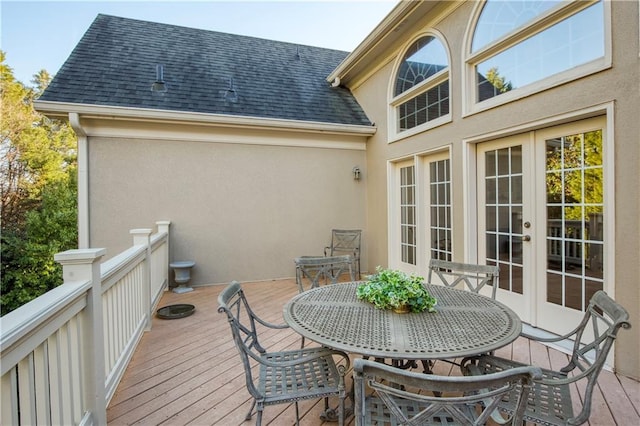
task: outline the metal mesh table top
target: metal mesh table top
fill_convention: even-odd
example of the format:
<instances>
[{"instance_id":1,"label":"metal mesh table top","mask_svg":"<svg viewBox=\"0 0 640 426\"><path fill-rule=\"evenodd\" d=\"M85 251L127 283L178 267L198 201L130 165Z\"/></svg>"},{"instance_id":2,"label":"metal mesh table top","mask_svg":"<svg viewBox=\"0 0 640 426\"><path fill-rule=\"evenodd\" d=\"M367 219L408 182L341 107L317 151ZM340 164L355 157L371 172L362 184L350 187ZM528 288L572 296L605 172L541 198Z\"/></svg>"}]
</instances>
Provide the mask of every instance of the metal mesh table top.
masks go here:
<instances>
[{"instance_id":1,"label":"metal mesh table top","mask_svg":"<svg viewBox=\"0 0 640 426\"><path fill-rule=\"evenodd\" d=\"M318 343L336 349L373 357L404 359L438 359L462 357L491 351L511 343L521 332L521 320L511 309L493 299L470 292L437 285L426 285L429 292L437 299L436 312L398 314L392 311L376 309L372 304L356 299L356 289L360 282L351 282L320 287L297 295L286 304L283 311L285 321L298 333Z\"/></svg>"}]
</instances>

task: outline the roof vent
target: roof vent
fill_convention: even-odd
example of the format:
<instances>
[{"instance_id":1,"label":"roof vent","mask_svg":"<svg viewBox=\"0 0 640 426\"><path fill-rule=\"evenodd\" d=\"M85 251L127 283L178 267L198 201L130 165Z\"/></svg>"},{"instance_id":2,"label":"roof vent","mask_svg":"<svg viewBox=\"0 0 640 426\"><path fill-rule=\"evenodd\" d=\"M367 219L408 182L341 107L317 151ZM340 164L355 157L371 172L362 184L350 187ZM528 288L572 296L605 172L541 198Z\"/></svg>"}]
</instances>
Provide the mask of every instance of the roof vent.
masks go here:
<instances>
[{"instance_id":1,"label":"roof vent","mask_svg":"<svg viewBox=\"0 0 640 426\"><path fill-rule=\"evenodd\" d=\"M296 51L295 58L296 60L300 60L301 58L299 50L299 46L296 46Z\"/></svg>"},{"instance_id":2,"label":"roof vent","mask_svg":"<svg viewBox=\"0 0 640 426\"><path fill-rule=\"evenodd\" d=\"M236 103L238 99L238 95L234 84L233 78L229 78L229 86L227 90L225 91L224 98L225 100L232 103Z\"/></svg>"},{"instance_id":3,"label":"roof vent","mask_svg":"<svg viewBox=\"0 0 640 426\"><path fill-rule=\"evenodd\" d=\"M152 84L151 89L152 92L161 93L163 93L167 91L167 86L164 80L163 75L163 65L159 64L157 65L156 66L156 81Z\"/></svg>"}]
</instances>

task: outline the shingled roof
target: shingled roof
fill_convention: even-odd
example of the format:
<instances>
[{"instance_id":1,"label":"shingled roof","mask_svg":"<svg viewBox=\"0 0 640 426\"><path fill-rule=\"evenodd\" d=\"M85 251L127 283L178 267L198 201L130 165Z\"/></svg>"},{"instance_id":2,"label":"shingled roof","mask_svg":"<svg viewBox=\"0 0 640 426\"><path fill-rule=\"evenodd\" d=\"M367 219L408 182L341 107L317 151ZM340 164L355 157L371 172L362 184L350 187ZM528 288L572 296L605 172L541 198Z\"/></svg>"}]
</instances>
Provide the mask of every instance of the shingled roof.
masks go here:
<instances>
[{"instance_id":1,"label":"shingled roof","mask_svg":"<svg viewBox=\"0 0 640 426\"><path fill-rule=\"evenodd\" d=\"M307 121L314 122L370 126L371 122L348 89L342 87L332 88L325 79L349 53L335 50L137 20L99 14L39 100L76 104L127 107ZM151 87L156 78L156 65L162 65L167 89L164 93L152 92ZM232 103L225 95L232 79L238 100Z\"/></svg>"}]
</instances>

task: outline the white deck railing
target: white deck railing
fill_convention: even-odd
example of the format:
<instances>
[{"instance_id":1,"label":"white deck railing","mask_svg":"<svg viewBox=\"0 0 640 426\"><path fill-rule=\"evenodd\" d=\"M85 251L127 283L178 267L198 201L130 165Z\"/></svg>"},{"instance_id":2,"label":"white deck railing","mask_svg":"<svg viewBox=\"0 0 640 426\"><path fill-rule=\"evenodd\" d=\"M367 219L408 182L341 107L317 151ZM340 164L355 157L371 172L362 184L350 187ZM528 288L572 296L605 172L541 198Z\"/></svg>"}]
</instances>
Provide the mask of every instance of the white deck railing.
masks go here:
<instances>
[{"instance_id":1,"label":"white deck railing","mask_svg":"<svg viewBox=\"0 0 640 426\"><path fill-rule=\"evenodd\" d=\"M157 233L153 234L151 229L132 229L133 246L102 264L99 263L106 251L102 249L70 250L56 255L55 259L63 265L63 284L1 318L0 322L1 374L0 425L62 424L67 425L106 425L106 408L144 331L149 329L153 312L164 290L168 289L169 257L169 222L157 222Z\"/></svg>"}]
</instances>

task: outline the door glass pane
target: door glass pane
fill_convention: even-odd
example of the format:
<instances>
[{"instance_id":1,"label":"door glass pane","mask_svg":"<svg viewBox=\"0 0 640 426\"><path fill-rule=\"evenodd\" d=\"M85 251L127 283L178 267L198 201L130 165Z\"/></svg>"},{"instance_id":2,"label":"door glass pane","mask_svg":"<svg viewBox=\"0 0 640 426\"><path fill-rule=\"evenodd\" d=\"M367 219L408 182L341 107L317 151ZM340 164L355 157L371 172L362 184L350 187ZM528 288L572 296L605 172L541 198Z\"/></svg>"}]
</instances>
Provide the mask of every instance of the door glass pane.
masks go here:
<instances>
[{"instance_id":1,"label":"door glass pane","mask_svg":"<svg viewBox=\"0 0 640 426\"><path fill-rule=\"evenodd\" d=\"M401 218L401 258L402 262L414 265L416 264L416 235L415 230L416 226L415 213L415 191L414 166L409 166L400 168L400 184L401 204L400 208Z\"/></svg>"},{"instance_id":2,"label":"door glass pane","mask_svg":"<svg viewBox=\"0 0 640 426\"><path fill-rule=\"evenodd\" d=\"M547 240L547 302L583 311L591 295L596 291L603 288L603 240L603 189L602 131L593 131L546 140Z\"/></svg>"},{"instance_id":3,"label":"door glass pane","mask_svg":"<svg viewBox=\"0 0 640 426\"><path fill-rule=\"evenodd\" d=\"M430 253L426 254L431 258L450 261L452 257L451 230L450 177L450 159L446 159L429 163L430 173L429 171L430 180L427 184L430 192L428 211L431 212L430 228L426 235L431 235L430 246Z\"/></svg>"},{"instance_id":4,"label":"door glass pane","mask_svg":"<svg viewBox=\"0 0 640 426\"><path fill-rule=\"evenodd\" d=\"M486 246L486 263L500 266L500 275L499 284L502 289L522 294L522 151L520 146L516 146L485 152L485 183L486 193L485 206L486 228L485 232Z\"/></svg>"}]
</instances>

